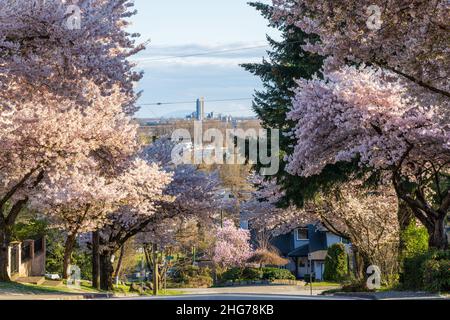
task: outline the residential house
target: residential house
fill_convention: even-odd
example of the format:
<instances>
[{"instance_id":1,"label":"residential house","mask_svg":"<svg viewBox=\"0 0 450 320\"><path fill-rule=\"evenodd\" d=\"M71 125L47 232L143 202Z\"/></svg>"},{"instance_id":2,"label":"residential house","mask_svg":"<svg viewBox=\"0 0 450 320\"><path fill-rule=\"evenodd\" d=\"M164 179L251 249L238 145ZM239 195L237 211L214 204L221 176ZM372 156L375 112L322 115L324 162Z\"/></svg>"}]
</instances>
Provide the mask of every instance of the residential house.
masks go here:
<instances>
[{"instance_id":1,"label":"residential house","mask_svg":"<svg viewBox=\"0 0 450 320\"><path fill-rule=\"evenodd\" d=\"M325 262L328 248L334 244L338 243L342 243L346 246L346 250L349 255L349 262L351 262L351 247L347 240L329 231L321 225L315 224L308 225L294 230L286 234L274 238L271 242L274 247L279 250L280 254L285 257L289 258L290 262L286 267L294 273L299 280L312 272L316 280L323 280L323 276L325 267Z\"/></svg>"}]
</instances>

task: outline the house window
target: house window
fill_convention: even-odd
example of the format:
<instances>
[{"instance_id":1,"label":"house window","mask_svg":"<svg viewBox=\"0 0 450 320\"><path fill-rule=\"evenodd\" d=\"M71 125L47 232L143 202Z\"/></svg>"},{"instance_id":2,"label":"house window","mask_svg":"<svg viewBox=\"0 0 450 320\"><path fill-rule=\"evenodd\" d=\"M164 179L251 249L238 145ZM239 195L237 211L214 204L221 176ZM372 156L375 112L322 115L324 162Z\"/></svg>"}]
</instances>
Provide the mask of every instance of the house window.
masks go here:
<instances>
[{"instance_id":1,"label":"house window","mask_svg":"<svg viewBox=\"0 0 450 320\"><path fill-rule=\"evenodd\" d=\"M306 268L306 264L304 260L303 259L299 259L298 262L298 267L301 268Z\"/></svg>"},{"instance_id":2,"label":"house window","mask_svg":"<svg viewBox=\"0 0 450 320\"><path fill-rule=\"evenodd\" d=\"M297 236L297 240L308 240L308 229L304 228L300 228L302 229L297 229L297 233L296 231Z\"/></svg>"}]
</instances>

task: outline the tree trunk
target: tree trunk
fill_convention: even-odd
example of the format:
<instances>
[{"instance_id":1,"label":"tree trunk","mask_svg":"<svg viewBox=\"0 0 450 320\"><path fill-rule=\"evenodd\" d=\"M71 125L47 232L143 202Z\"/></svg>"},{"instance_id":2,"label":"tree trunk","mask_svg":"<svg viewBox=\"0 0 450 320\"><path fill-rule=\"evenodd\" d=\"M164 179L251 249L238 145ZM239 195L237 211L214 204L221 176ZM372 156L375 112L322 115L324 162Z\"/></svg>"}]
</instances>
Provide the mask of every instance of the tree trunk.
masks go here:
<instances>
[{"instance_id":1,"label":"tree trunk","mask_svg":"<svg viewBox=\"0 0 450 320\"><path fill-rule=\"evenodd\" d=\"M364 260L361 253L359 251L355 246L353 249L355 268L355 275L358 280L360 280L364 279L365 275L364 264Z\"/></svg>"},{"instance_id":2,"label":"tree trunk","mask_svg":"<svg viewBox=\"0 0 450 320\"><path fill-rule=\"evenodd\" d=\"M9 258L8 251L10 244L11 239L11 235L7 228L3 227L0 227L0 282L7 282L11 281L11 280L8 274L8 262Z\"/></svg>"},{"instance_id":3,"label":"tree trunk","mask_svg":"<svg viewBox=\"0 0 450 320\"><path fill-rule=\"evenodd\" d=\"M153 269L153 265L150 257L150 248L149 250L148 245L144 245L144 252L147 266L150 271L154 270Z\"/></svg>"},{"instance_id":4,"label":"tree trunk","mask_svg":"<svg viewBox=\"0 0 450 320\"><path fill-rule=\"evenodd\" d=\"M431 226L428 227L429 239L429 246L440 250L446 250L448 247L448 242L445 225L445 216L441 216L441 217L436 219L432 222Z\"/></svg>"},{"instance_id":5,"label":"tree trunk","mask_svg":"<svg viewBox=\"0 0 450 320\"><path fill-rule=\"evenodd\" d=\"M71 262L71 258L73 250L75 246L76 240L76 233L69 235L68 236L65 243L65 247L63 265L63 279L68 279L69 274L68 273L69 266Z\"/></svg>"},{"instance_id":6,"label":"tree trunk","mask_svg":"<svg viewBox=\"0 0 450 320\"><path fill-rule=\"evenodd\" d=\"M158 275L159 270L157 252L157 244L153 244L153 265L154 263L153 270L153 295L156 296L158 295L159 287L159 273Z\"/></svg>"},{"instance_id":7,"label":"tree trunk","mask_svg":"<svg viewBox=\"0 0 450 320\"><path fill-rule=\"evenodd\" d=\"M122 245L122 246L120 250L120 254L116 269L114 276L116 285L118 285L119 280L122 267L122 264L125 251L125 245L126 244Z\"/></svg>"},{"instance_id":8,"label":"tree trunk","mask_svg":"<svg viewBox=\"0 0 450 320\"><path fill-rule=\"evenodd\" d=\"M400 199L398 199L398 219L400 230L401 231L403 231L407 229L414 220L415 218L413 210L410 208L406 202Z\"/></svg>"},{"instance_id":9,"label":"tree trunk","mask_svg":"<svg viewBox=\"0 0 450 320\"><path fill-rule=\"evenodd\" d=\"M99 252L100 242L99 231L94 231L92 234L92 284L93 288L100 289L100 261Z\"/></svg>"},{"instance_id":10,"label":"tree trunk","mask_svg":"<svg viewBox=\"0 0 450 320\"><path fill-rule=\"evenodd\" d=\"M111 291L113 288L113 284L112 280L113 274L113 266L111 260L112 253L109 251L102 251L100 254L100 288L103 290L107 291Z\"/></svg>"}]
</instances>

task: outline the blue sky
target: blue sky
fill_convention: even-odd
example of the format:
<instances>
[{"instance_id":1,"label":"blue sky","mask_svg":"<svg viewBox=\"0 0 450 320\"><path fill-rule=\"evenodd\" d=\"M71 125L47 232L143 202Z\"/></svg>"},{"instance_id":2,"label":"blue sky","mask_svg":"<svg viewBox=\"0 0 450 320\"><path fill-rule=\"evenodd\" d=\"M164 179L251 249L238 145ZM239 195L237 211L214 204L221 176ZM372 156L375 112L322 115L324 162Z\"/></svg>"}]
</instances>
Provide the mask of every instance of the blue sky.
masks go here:
<instances>
[{"instance_id":1,"label":"blue sky","mask_svg":"<svg viewBox=\"0 0 450 320\"><path fill-rule=\"evenodd\" d=\"M134 0L138 13L132 20L133 24L131 31L141 33L143 41L151 38L151 43L147 49L134 58L138 63L138 68L145 71L145 75L138 87L145 92L139 102L144 103L182 101L193 101L202 95L207 100L238 98L250 98L255 90L262 86L259 80L238 66L240 63L261 61L266 49L262 48L187 58L167 58L167 57L266 45L265 35L268 34L276 38L278 33L267 26L267 21L253 8L248 6L245 0ZM183 115L194 111L195 103L178 105L142 107L137 117L166 117ZM251 101L239 101L237 102L206 103L206 111L241 116L253 115L251 108Z\"/></svg>"}]
</instances>

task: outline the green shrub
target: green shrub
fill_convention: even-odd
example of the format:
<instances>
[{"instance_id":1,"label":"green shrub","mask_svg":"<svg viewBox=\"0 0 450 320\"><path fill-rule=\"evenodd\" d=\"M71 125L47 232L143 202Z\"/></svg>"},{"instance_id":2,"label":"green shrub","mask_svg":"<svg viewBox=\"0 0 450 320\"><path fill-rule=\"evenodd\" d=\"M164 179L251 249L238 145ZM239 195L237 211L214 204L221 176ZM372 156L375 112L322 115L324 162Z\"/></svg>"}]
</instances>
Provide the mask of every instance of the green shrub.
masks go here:
<instances>
[{"instance_id":1,"label":"green shrub","mask_svg":"<svg viewBox=\"0 0 450 320\"><path fill-rule=\"evenodd\" d=\"M236 281L242 278L243 273L243 269L241 268L237 268L237 267L235 268L231 268L226 271L221 275L220 279L222 282L231 281Z\"/></svg>"},{"instance_id":2,"label":"green shrub","mask_svg":"<svg viewBox=\"0 0 450 320\"><path fill-rule=\"evenodd\" d=\"M263 279L271 281L276 280L294 280L296 279L294 275L288 270L287 269L271 268L264 268L262 269L263 273Z\"/></svg>"},{"instance_id":3,"label":"green shrub","mask_svg":"<svg viewBox=\"0 0 450 320\"><path fill-rule=\"evenodd\" d=\"M205 275L197 275L199 276L192 277L188 277L184 283L184 286L190 288L200 288L211 287L213 284L213 280L211 276Z\"/></svg>"},{"instance_id":4,"label":"green shrub","mask_svg":"<svg viewBox=\"0 0 450 320\"><path fill-rule=\"evenodd\" d=\"M423 267L424 274L423 275L424 285L424 289L428 291L438 292L442 291L449 292L450 290L450 259L444 260L430 260L426 261Z\"/></svg>"},{"instance_id":5,"label":"green shrub","mask_svg":"<svg viewBox=\"0 0 450 320\"><path fill-rule=\"evenodd\" d=\"M404 289L413 290L442 291L450 291L450 250L443 251L433 250L428 252L420 254L404 259L404 267L401 279L402 279L402 284Z\"/></svg>"},{"instance_id":6,"label":"green shrub","mask_svg":"<svg viewBox=\"0 0 450 320\"><path fill-rule=\"evenodd\" d=\"M325 268L323 277L325 281L338 282L342 281L348 277L348 261L347 256L344 244L338 243L329 247L327 256L325 262Z\"/></svg>"},{"instance_id":7,"label":"green shrub","mask_svg":"<svg viewBox=\"0 0 450 320\"><path fill-rule=\"evenodd\" d=\"M429 236L427 231L425 227L418 225L413 221L403 232L402 230L401 239L403 243L403 247L402 254L403 258L410 258L415 256L419 254L423 254L427 252L429 247L428 244L429 240Z\"/></svg>"},{"instance_id":8,"label":"green shrub","mask_svg":"<svg viewBox=\"0 0 450 320\"><path fill-rule=\"evenodd\" d=\"M247 280L255 280L253 281L261 280L263 276L263 272L261 269L251 268L245 268L242 273L242 279Z\"/></svg>"},{"instance_id":9,"label":"green shrub","mask_svg":"<svg viewBox=\"0 0 450 320\"><path fill-rule=\"evenodd\" d=\"M187 287L191 288L202 287L208 287L212 285L213 281L211 271L208 267L201 267L189 265L178 265L175 270L174 275L169 280L172 287Z\"/></svg>"}]
</instances>

